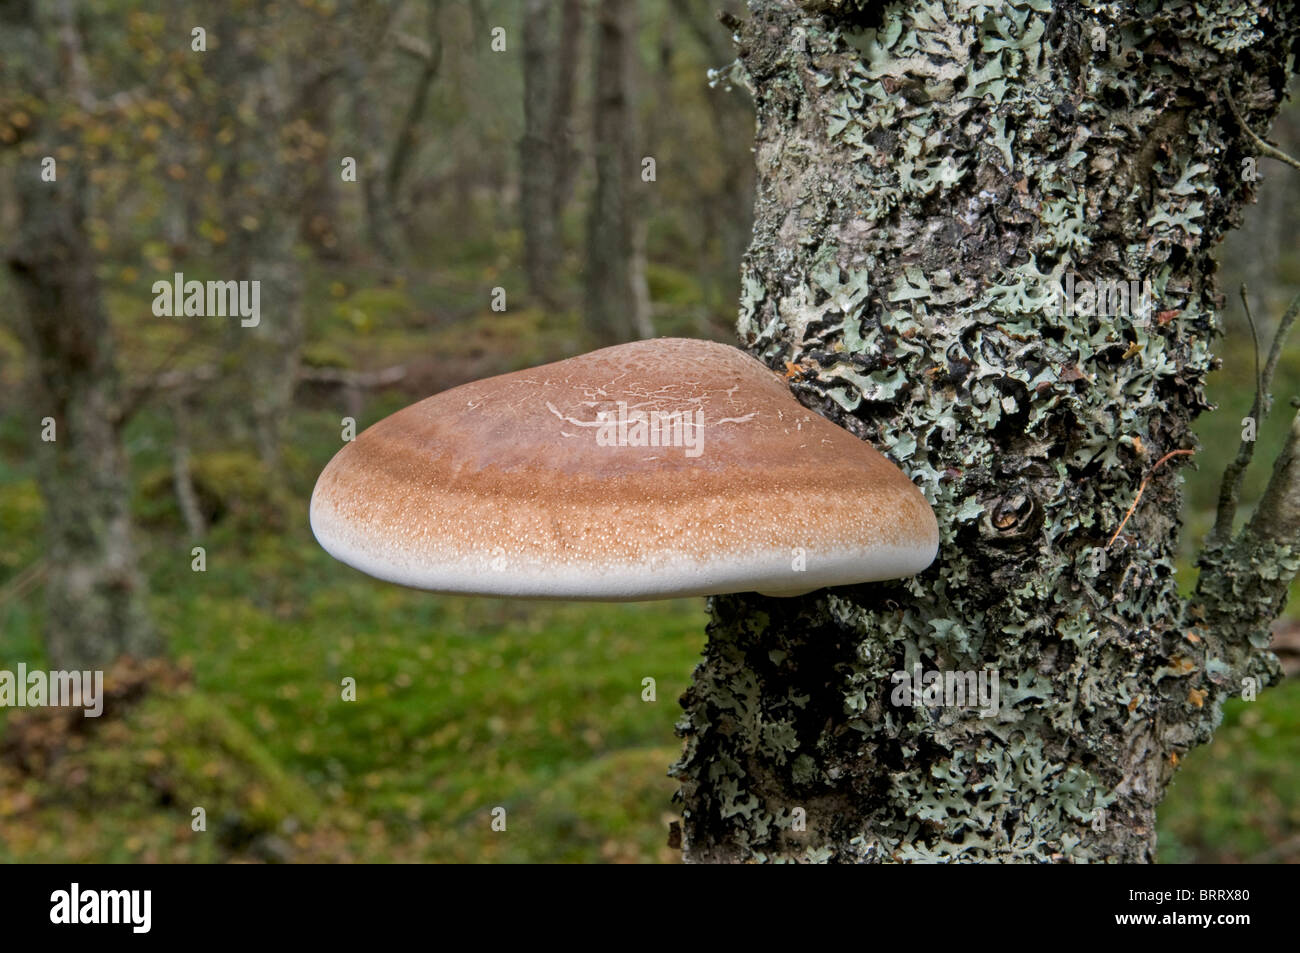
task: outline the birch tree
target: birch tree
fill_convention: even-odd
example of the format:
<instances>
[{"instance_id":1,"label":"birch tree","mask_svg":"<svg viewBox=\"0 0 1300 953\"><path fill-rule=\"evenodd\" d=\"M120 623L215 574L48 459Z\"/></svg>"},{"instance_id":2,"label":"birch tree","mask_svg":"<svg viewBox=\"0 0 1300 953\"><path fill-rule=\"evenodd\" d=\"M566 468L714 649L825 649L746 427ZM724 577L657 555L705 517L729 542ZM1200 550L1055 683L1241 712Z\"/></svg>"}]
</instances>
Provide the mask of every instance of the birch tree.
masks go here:
<instances>
[{"instance_id":1,"label":"birch tree","mask_svg":"<svg viewBox=\"0 0 1300 953\"><path fill-rule=\"evenodd\" d=\"M562 217L572 183L574 164L571 127L583 7L575 0L564 0L556 30L551 0L528 0L523 9L523 33L524 133L520 141L520 214L524 240L524 260L530 291L551 308L557 305L555 278L561 257Z\"/></svg>"},{"instance_id":2,"label":"birch tree","mask_svg":"<svg viewBox=\"0 0 1300 953\"><path fill-rule=\"evenodd\" d=\"M639 180L635 150L636 125L632 99L632 79L635 48L633 41L636 6L633 0L601 0L596 13L593 92L594 183L588 215L584 313L585 326L593 340L603 346L654 335L644 287L643 247L638 240L636 188Z\"/></svg>"},{"instance_id":3,"label":"birch tree","mask_svg":"<svg viewBox=\"0 0 1300 953\"><path fill-rule=\"evenodd\" d=\"M1150 862L1155 848L1155 809L1185 753L1209 740L1226 699L1254 693L1279 677L1268 634L1300 562L1300 420L1294 423L1265 495L1243 527L1235 519L1235 476L1228 474L1217 528L1202 550L1194 596L1181 598L1175 571L1183 468L1195 460L1191 422L1202 411L1223 304L1211 251L1252 198L1256 173L1276 161L1265 138L1294 70L1300 18L1295 2L1244 5L1218 0L1131 0L1085 5L1041 0L904 0L750 0L748 19L728 21L739 47L732 80L747 86L757 107L755 228L743 266L739 332L748 350L787 374L801 400L893 457L929 497L943 534L937 562L917 578L775 599L749 594L714 598L708 646L683 701L685 750L677 765L686 860ZM997 711L927 699L896 677L917 672L998 674ZM1120 284L1143 291L1120 308L1097 305L1095 290ZM1257 416L1268 409L1267 373L1261 372Z\"/></svg>"},{"instance_id":4,"label":"birch tree","mask_svg":"<svg viewBox=\"0 0 1300 953\"><path fill-rule=\"evenodd\" d=\"M146 583L138 567L130 516L130 473L122 438L125 410L115 338L97 271L100 263L89 234L95 196L90 171L98 151L80 134L87 126L119 118L121 97L100 99L92 88L83 39L69 5L45 11L21 4L0 14L0 83L9 121L17 121L22 135L2 137L14 154L5 157L12 170L17 229L5 244L4 258L22 305L11 318L31 361L30 434L46 513L45 638L48 659L55 668L86 668L111 661L123 653L145 658L162 652L163 644L148 616Z\"/></svg>"}]
</instances>

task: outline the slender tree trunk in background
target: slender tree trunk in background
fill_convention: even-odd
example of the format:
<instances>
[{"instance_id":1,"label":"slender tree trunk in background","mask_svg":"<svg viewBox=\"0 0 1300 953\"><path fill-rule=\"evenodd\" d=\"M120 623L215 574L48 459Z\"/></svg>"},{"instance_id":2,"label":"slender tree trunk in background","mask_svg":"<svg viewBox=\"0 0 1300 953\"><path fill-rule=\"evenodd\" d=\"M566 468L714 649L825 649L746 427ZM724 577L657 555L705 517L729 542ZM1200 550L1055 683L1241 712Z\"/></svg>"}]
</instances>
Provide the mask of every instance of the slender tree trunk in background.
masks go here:
<instances>
[{"instance_id":1,"label":"slender tree trunk in background","mask_svg":"<svg viewBox=\"0 0 1300 953\"><path fill-rule=\"evenodd\" d=\"M373 0L346 0L344 20L349 24L353 40L345 47L342 66L348 88L352 128L360 135L352 155L358 163L357 175L364 202L367 247L390 263L395 257L392 208L387 203L383 125L379 107L370 94L371 80L377 58L389 42L389 30L399 5L378 3Z\"/></svg>"},{"instance_id":2,"label":"slender tree trunk in background","mask_svg":"<svg viewBox=\"0 0 1300 953\"><path fill-rule=\"evenodd\" d=\"M654 185L643 180L642 156L652 150L642 148L638 143L652 143L653 124L648 128L640 128L636 107L635 89L643 83L635 38L638 33L637 7L635 1L630 4L625 24L625 69L627 73L624 124L625 147L631 172L624 182L626 211L630 236L629 271L633 308L632 319L636 338L647 339L655 336L651 301L648 284L648 205Z\"/></svg>"},{"instance_id":3,"label":"slender tree trunk in background","mask_svg":"<svg viewBox=\"0 0 1300 953\"><path fill-rule=\"evenodd\" d=\"M123 654L149 658L163 649L146 613L146 583L138 570L131 529L129 469L118 424L119 380L112 336L85 228L87 186L83 172L68 160L57 183L40 183L30 162L21 165L19 175L21 227L8 261L26 305L20 315L20 335L38 369L33 434L44 416L55 419L57 440L36 444L41 473L40 488L45 503L48 570L46 577L46 644L50 664L60 670L101 666Z\"/></svg>"},{"instance_id":4,"label":"slender tree trunk in background","mask_svg":"<svg viewBox=\"0 0 1300 953\"><path fill-rule=\"evenodd\" d=\"M404 182L419 146L419 132L433 84L441 68L443 49L439 24L441 0L430 0L425 9L427 42L402 37L398 44L400 48L418 60L421 65L384 170L384 200L390 217L397 216L400 211Z\"/></svg>"},{"instance_id":5,"label":"slender tree trunk in background","mask_svg":"<svg viewBox=\"0 0 1300 953\"><path fill-rule=\"evenodd\" d=\"M303 198L299 219L299 234L318 257L329 260L340 260L339 228L339 160L329 148L334 138L334 111L337 98L337 83L332 75L321 77L303 90L302 117L315 138L313 145L314 160L304 169Z\"/></svg>"},{"instance_id":6,"label":"slender tree trunk in background","mask_svg":"<svg viewBox=\"0 0 1300 953\"><path fill-rule=\"evenodd\" d=\"M557 94L558 64L553 36L550 0L527 0L524 11L523 35L524 133L520 143L520 206L524 244L524 263L530 291L544 306L552 307L555 301L554 282L558 253L553 190L557 171L556 143L551 137L552 131L550 105Z\"/></svg>"},{"instance_id":7,"label":"slender tree trunk in background","mask_svg":"<svg viewBox=\"0 0 1300 953\"><path fill-rule=\"evenodd\" d=\"M243 372L247 383L248 402L258 454L273 479L282 479L285 431L299 369L305 330L302 307L303 284L300 266L293 253L296 230L290 220L275 221L269 216L256 231L245 238L239 260L242 264L241 273L260 281L262 314L258 326L240 330L249 335Z\"/></svg>"},{"instance_id":8,"label":"slender tree trunk in background","mask_svg":"<svg viewBox=\"0 0 1300 953\"><path fill-rule=\"evenodd\" d=\"M574 105L583 30L583 0L562 0L559 41L555 65L557 72L552 103L548 137L554 152L554 173L551 196L551 214L558 233L560 229L564 212L571 198L579 164L573 134Z\"/></svg>"},{"instance_id":9,"label":"slender tree trunk in background","mask_svg":"<svg viewBox=\"0 0 1300 953\"><path fill-rule=\"evenodd\" d=\"M226 322L231 347L243 355L239 368L243 399L258 454L274 484L283 482L282 451L304 339L301 265L294 251L298 221L292 213L302 189L300 173L284 155L289 151L285 138L295 117L292 111L294 63L284 61L260 62L251 47L226 63L240 78L229 87L244 98L244 110L235 110L242 129L238 142L240 175L231 185L232 279L260 281L260 314L257 324L246 326L239 319Z\"/></svg>"},{"instance_id":10,"label":"slender tree trunk in background","mask_svg":"<svg viewBox=\"0 0 1300 953\"><path fill-rule=\"evenodd\" d=\"M632 243L629 264L629 275L633 297L633 317L636 336L643 339L655 337L655 331L652 314L652 305L648 285L647 259L648 223L642 214L638 213L632 224Z\"/></svg>"},{"instance_id":11,"label":"slender tree trunk in background","mask_svg":"<svg viewBox=\"0 0 1300 953\"><path fill-rule=\"evenodd\" d=\"M382 127L376 104L370 95L365 77L368 66L358 54L349 58L348 74L350 87L353 125L362 135L355 154L358 165L357 173L364 200L366 224L366 245L384 260L391 262L396 254L393 245L393 218L385 197L383 170L384 162Z\"/></svg>"},{"instance_id":12,"label":"slender tree trunk in background","mask_svg":"<svg viewBox=\"0 0 1300 953\"><path fill-rule=\"evenodd\" d=\"M1117 2L1100 7L1022 0L991 6L956 0L888 6L832 0L752 0L739 45L758 113L756 224L744 268L739 330L746 346L772 366L801 365L792 388L807 403L896 459L931 499L943 534L936 564L914 579L772 600L751 594L714 598L708 648L683 701L685 749L674 771L682 786L684 855L690 861L1151 861L1156 807L1183 753L1209 740L1224 700L1277 677L1267 632L1300 562L1300 421L1250 525L1205 549L1197 596L1181 600L1174 576L1184 456L1164 456L1196 446L1189 422L1201 411L1220 305L1211 251L1253 193L1240 172L1253 147L1224 101L1228 92L1260 135L1278 110L1300 28L1295 3L1243 8L1223 0L1173 7ZM897 703L895 672L913 672L998 671L998 711ZM1114 318L1058 307L1052 282L1149 279L1154 307ZM1147 476L1150 482L1119 537L1110 543Z\"/></svg>"},{"instance_id":13,"label":"slender tree trunk in background","mask_svg":"<svg viewBox=\"0 0 1300 953\"><path fill-rule=\"evenodd\" d=\"M558 307L557 272L564 252L562 218L572 190L577 164L571 128L582 22L582 0L563 0L558 34L554 31L551 0L528 0L524 13L523 45L524 113L525 131L520 143L520 207L524 240L525 268L531 292L548 308Z\"/></svg>"},{"instance_id":14,"label":"slender tree trunk in background","mask_svg":"<svg viewBox=\"0 0 1300 953\"><path fill-rule=\"evenodd\" d=\"M147 615L145 582L138 569L131 528L129 467L120 432L119 376L112 331L96 272L98 264L86 229L91 200L85 148L51 122L37 121L31 130L31 144L16 163L15 189L18 199L18 232L7 249L6 261L23 300L14 323L35 370L30 423L46 514L45 637L49 664L56 669L100 668L123 654L146 658L161 653L163 646ZM54 24L37 22L33 6L17 21L0 22L0 52L6 84L39 93L52 108L74 114L77 100L90 96L91 90L56 87L59 80L79 74L79 51L72 51L65 35L63 70L46 57ZM55 182L40 180L42 156L59 156ZM56 440L48 443L37 440L45 417L54 418Z\"/></svg>"},{"instance_id":15,"label":"slender tree trunk in background","mask_svg":"<svg viewBox=\"0 0 1300 953\"><path fill-rule=\"evenodd\" d=\"M708 212L705 217L703 240L706 245L717 237L721 261L735 267L725 273L727 294L734 295L739 288L739 265L749 241L753 221L751 156L749 150L753 127L753 114L727 101L736 95L727 86L726 78L722 77L706 97L719 154L727 157L721 164L722 184L706 194ZM723 69L734 57L731 41L715 19L716 10L698 5L689 0L671 0L675 16L687 26L705 51L711 68ZM722 297L722 282L710 275L710 285Z\"/></svg>"},{"instance_id":16,"label":"slender tree trunk in background","mask_svg":"<svg viewBox=\"0 0 1300 953\"><path fill-rule=\"evenodd\" d=\"M633 0L601 0L598 12L594 83L593 144L595 159L595 186L588 218L585 318L590 336L602 346L642 337L649 318L638 311L641 299L635 288L635 189L640 181L635 153L635 118L631 101L631 61L635 54L631 39Z\"/></svg>"}]
</instances>

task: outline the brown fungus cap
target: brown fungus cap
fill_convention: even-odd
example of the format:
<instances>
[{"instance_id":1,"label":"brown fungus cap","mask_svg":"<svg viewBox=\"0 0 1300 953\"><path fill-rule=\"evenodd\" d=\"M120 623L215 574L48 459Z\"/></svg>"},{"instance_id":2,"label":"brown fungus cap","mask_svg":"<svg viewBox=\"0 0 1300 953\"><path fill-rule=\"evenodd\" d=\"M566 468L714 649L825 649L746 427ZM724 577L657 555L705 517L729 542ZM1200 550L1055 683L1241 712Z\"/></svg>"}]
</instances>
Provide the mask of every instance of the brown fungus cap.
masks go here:
<instances>
[{"instance_id":1,"label":"brown fungus cap","mask_svg":"<svg viewBox=\"0 0 1300 953\"><path fill-rule=\"evenodd\" d=\"M746 591L788 595L834 586L912 575L930 565L939 545L936 518L924 497L905 475L869 445L800 405L776 373L733 346L689 339L655 339L611 347L548 365L465 384L416 403L375 424L338 452L319 477L310 506L311 527L322 546L337 559L381 579L439 592L524 597L622 601Z\"/></svg>"}]
</instances>

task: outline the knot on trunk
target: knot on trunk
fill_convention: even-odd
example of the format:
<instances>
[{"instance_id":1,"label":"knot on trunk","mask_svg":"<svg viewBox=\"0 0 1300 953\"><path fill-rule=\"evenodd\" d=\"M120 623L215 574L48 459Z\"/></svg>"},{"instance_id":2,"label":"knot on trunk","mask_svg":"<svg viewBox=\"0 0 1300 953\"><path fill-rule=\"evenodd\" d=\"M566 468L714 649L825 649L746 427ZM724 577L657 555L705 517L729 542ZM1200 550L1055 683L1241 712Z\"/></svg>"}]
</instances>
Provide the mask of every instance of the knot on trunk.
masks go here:
<instances>
[{"instance_id":1,"label":"knot on trunk","mask_svg":"<svg viewBox=\"0 0 1300 953\"><path fill-rule=\"evenodd\" d=\"M1000 544L1010 544L1023 543L1036 533L1042 521L1042 509L1031 494L1024 488L1017 489L987 501L980 524L980 533L985 541Z\"/></svg>"}]
</instances>

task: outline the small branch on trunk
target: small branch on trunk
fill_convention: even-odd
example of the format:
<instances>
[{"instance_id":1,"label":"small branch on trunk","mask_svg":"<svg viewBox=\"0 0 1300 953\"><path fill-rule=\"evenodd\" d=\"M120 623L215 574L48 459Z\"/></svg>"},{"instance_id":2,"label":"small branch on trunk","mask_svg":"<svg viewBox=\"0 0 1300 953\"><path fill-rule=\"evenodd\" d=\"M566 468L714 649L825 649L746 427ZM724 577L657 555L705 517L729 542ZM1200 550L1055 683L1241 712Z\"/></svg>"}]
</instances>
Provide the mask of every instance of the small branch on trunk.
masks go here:
<instances>
[{"instance_id":1,"label":"small branch on trunk","mask_svg":"<svg viewBox=\"0 0 1300 953\"><path fill-rule=\"evenodd\" d=\"M1262 155L1278 160L1300 171L1300 161L1292 157L1278 148L1266 142L1263 138L1256 134L1246 121L1239 109L1225 84L1222 89L1232 112L1238 123Z\"/></svg>"},{"instance_id":2,"label":"small branch on trunk","mask_svg":"<svg viewBox=\"0 0 1300 953\"><path fill-rule=\"evenodd\" d=\"M1287 440L1275 463L1272 477L1250 521L1242 533L1246 540L1300 551L1300 413L1293 420Z\"/></svg>"},{"instance_id":3,"label":"small branch on trunk","mask_svg":"<svg viewBox=\"0 0 1300 953\"><path fill-rule=\"evenodd\" d=\"M1185 618L1191 625L1204 624L1213 632L1220 658L1239 672L1271 679L1277 676L1276 661L1267 651L1271 623L1280 615L1300 563L1300 416L1296 416L1267 487L1250 521L1234 538L1232 528L1242 476L1253 454L1253 444L1244 440L1237 457L1225 472L1215 527L1197 561L1200 571L1195 594L1185 608ZM1269 390L1289 331L1300 314L1300 294L1283 313L1258 381L1254 405L1256 430L1270 406Z\"/></svg>"},{"instance_id":4,"label":"small branch on trunk","mask_svg":"<svg viewBox=\"0 0 1300 953\"><path fill-rule=\"evenodd\" d=\"M1291 584L1300 568L1300 415L1296 416L1263 496L1247 526L1231 540L1211 542L1197 559L1200 571L1195 594L1185 607L1184 618L1187 625L1204 629L1214 656L1235 672L1235 678L1252 677L1271 682L1281 675L1277 660L1268 650L1271 638L1270 628L1285 606Z\"/></svg>"},{"instance_id":5,"label":"small branch on trunk","mask_svg":"<svg viewBox=\"0 0 1300 953\"><path fill-rule=\"evenodd\" d=\"M1294 298L1281 320L1274 336L1266 363L1261 371L1259 367L1259 351L1254 320L1250 308L1245 284L1241 288L1242 299L1255 343L1256 365L1256 392L1250 415L1254 421L1256 437L1264 419L1271 409L1270 387L1287 337L1300 311L1300 295ZM1224 471L1220 489L1215 522L1208 539L1212 543L1225 543L1231 536L1233 523L1245 473L1252 459L1256 440L1248 440L1243 437L1237 455Z\"/></svg>"},{"instance_id":6,"label":"small branch on trunk","mask_svg":"<svg viewBox=\"0 0 1300 953\"><path fill-rule=\"evenodd\" d=\"M1262 373L1262 384L1265 404L1263 411L1267 412L1270 408L1271 398L1268 393L1288 335L1300 312L1300 293L1291 302L1282 317L1270 347L1270 351Z\"/></svg>"}]
</instances>

